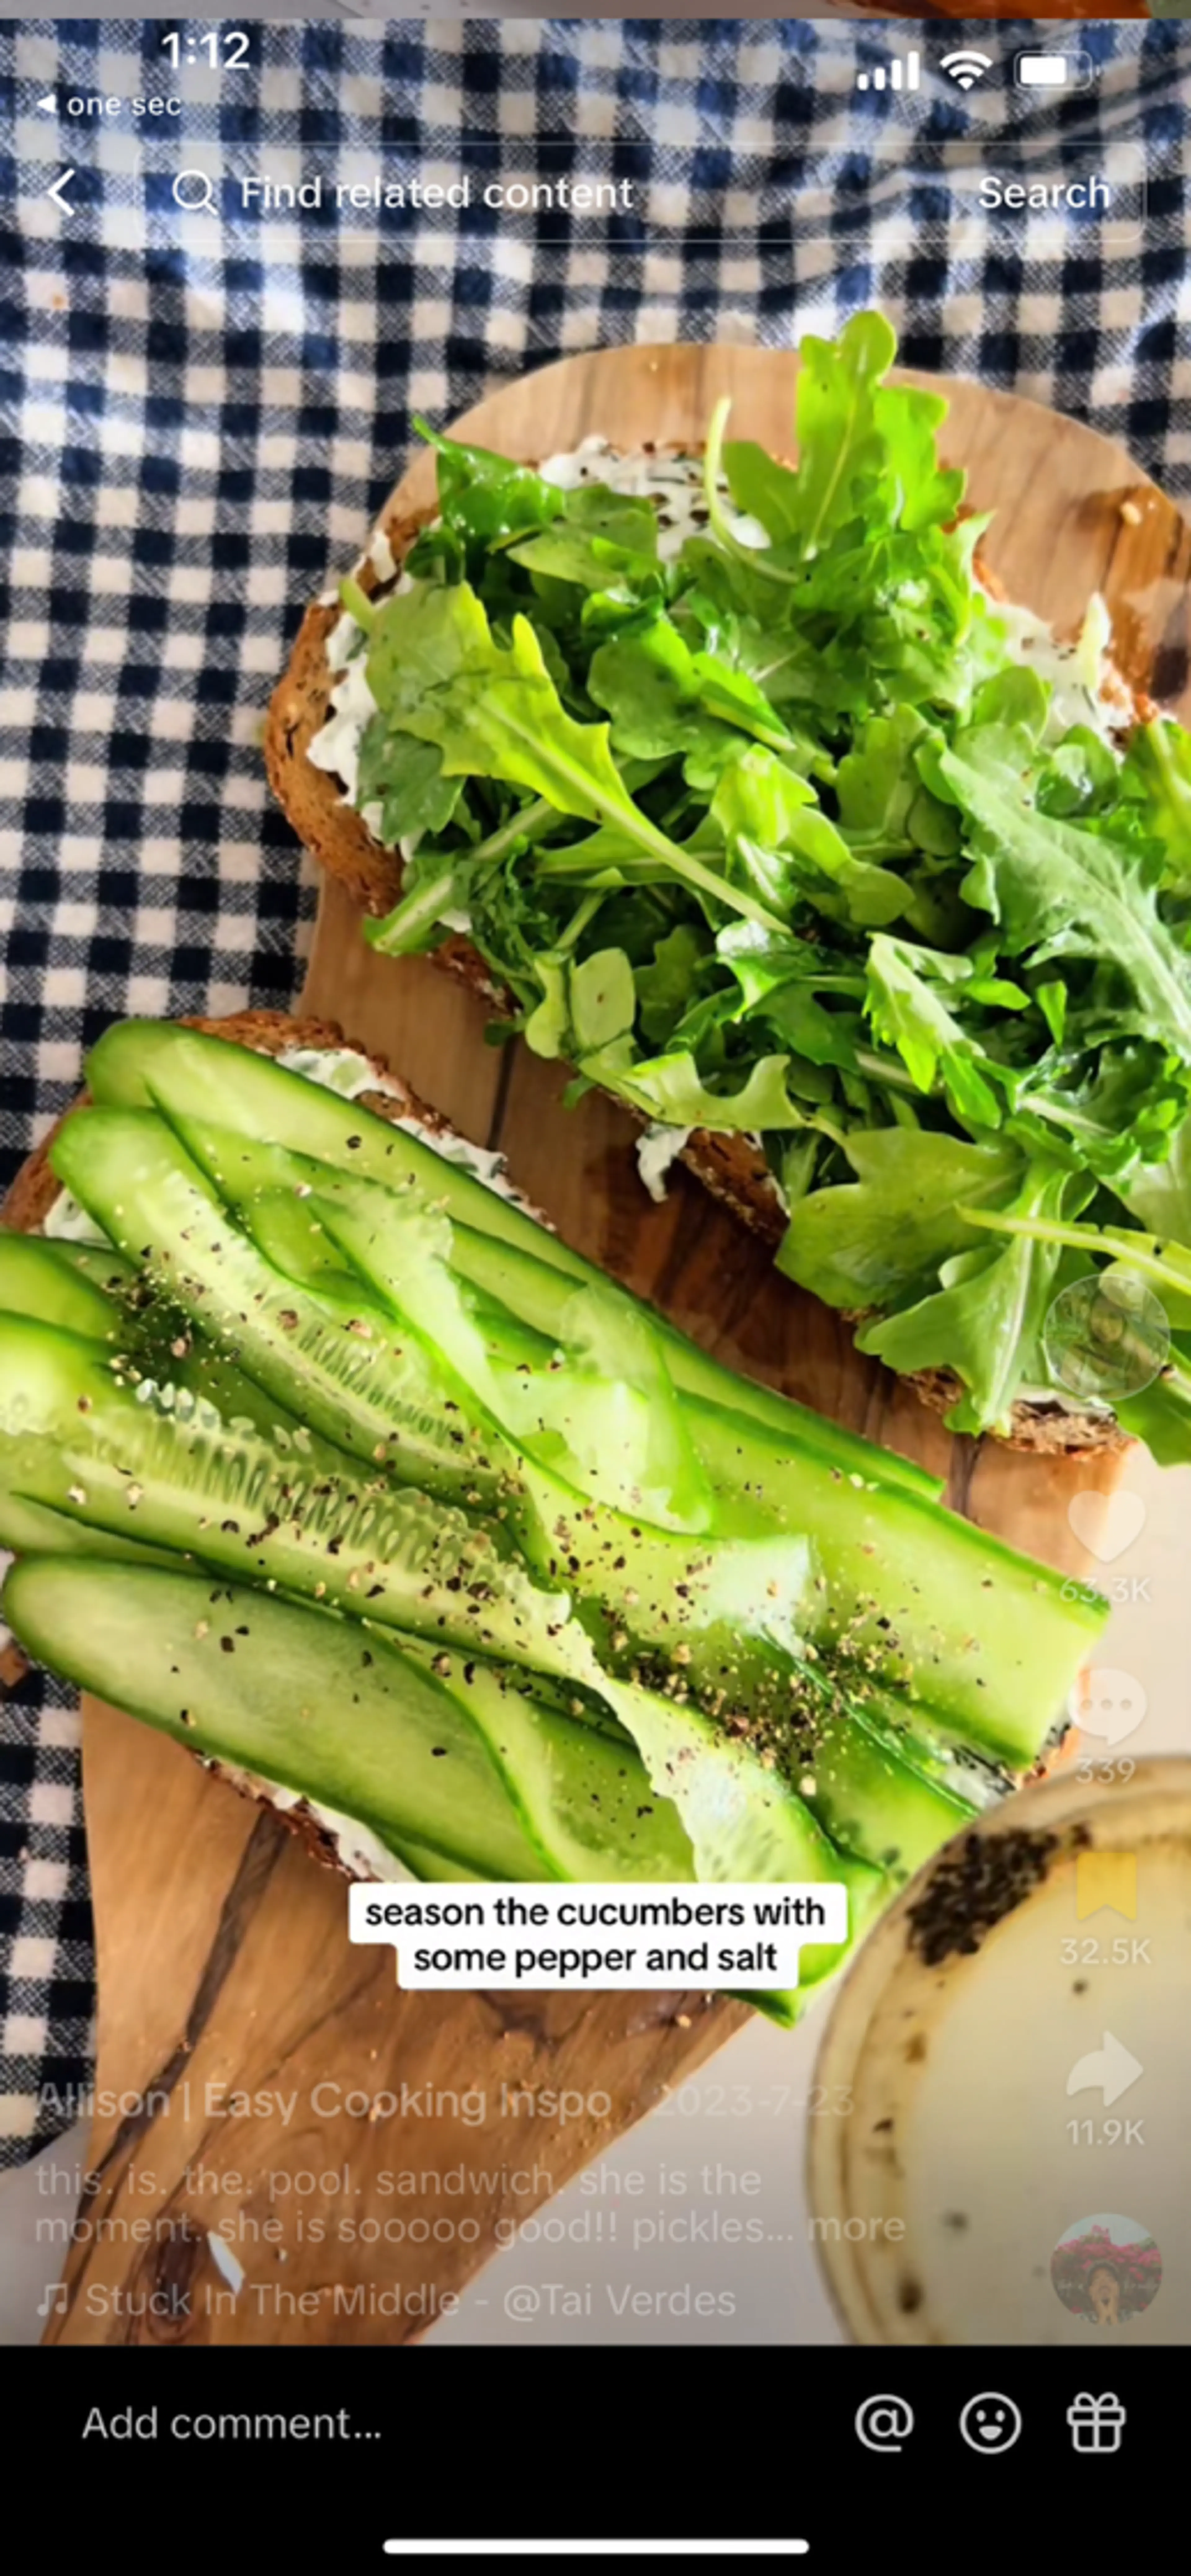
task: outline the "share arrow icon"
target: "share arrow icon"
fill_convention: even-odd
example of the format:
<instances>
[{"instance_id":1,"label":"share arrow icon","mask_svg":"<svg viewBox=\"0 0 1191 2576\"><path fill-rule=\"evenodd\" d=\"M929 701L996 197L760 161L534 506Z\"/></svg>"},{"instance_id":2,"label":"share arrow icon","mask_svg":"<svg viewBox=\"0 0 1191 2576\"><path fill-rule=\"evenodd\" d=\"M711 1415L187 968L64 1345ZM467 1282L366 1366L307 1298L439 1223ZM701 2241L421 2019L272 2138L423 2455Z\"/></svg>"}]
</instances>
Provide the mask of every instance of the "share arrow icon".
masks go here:
<instances>
[{"instance_id":1,"label":"share arrow icon","mask_svg":"<svg viewBox=\"0 0 1191 2576\"><path fill-rule=\"evenodd\" d=\"M1143 2074L1144 2068L1113 2035L1107 2031L1102 2034L1102 2048L1088 2053L1075 2064L1067 2079L1066 2092L1069 2097L1087 2089L1101 2090L1106 2108L1111 2107Z\"/></svg>"}]
</instances>

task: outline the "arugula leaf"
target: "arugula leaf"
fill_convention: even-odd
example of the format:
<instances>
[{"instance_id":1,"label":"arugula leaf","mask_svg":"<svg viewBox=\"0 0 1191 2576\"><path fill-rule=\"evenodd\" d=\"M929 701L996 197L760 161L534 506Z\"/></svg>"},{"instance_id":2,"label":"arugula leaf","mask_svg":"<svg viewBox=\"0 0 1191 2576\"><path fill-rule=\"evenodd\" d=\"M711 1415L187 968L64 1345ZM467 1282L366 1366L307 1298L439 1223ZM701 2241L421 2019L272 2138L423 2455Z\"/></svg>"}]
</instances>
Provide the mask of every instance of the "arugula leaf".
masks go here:
<instances>
[{"instance_id":1,"label":"arugula leaf","mask_svg":"<svg viewBox=\"0 0 1191 2576\"><path fill-rule=\"evenodd\" d=\"M638 968L635 977L641 1035L652 1043L664 1047L694 994L700 970L709 953L709 943L690 923L680 922L654 944L652 963ZM743 925L752 931L754 925Z\"/></svg>"},{"instance_id":2,"label":"arugula leaf","mask_svg":"<svg viewBox=\"0 0 1191 2576\"><path fill-rule=\"evenodd\" d=\"M811 874L804 871L802 881L811 902L822 912L864 928L883 926L909 911L914 891L894 872L855 856L827 816L809 807L795 817L789 833L789 847L810 864Z\"/></svg>"},{"instance_id":3,"label":"arugula leaf","mask_svg":"<svg viewBox=\"0 0 1191 2576\"><path fill-rule=\"evenodd\" d=\"M769 910L690 850L669 840L632 801L612 756L607 725L581 724L564 710L530 621L517 615L507 647L494 638L483 605L468 583L449 588L417 588L392 598L376 621L368 649L368 676L374 699L409 732L440 747L445 773L502 779L545 799L561 814L613 824L674 876L725 907L776 927Z\"/></svg>"},{"instance_id":4,"label":"arugula leaf","mask_svg":"<svg viewBox=\"0 0 1191 2576\"><path fill-rule=\"evenodd\" d=\"M1111 1265L1137 1274L1159 1298L1172 1328L1191 1329L1191 1252L1177 1243L1168 1242L1127 1227L1081 1223L1052 1212L1013 1208L1004 1211L980 1210L971 1220L980 1228L1086 1251L1106 1258Z\"/></svg>"},{"instance_id":5,"label":"arugula leaf","mask_svg":"<svg viewBox=\"0 0 1191 2576\"><path fill-rule=\"evenodd\" d=\"M540 956L534 961L536 974L542 989L542 998L525 1020L522 1033L532 1052L547 1060L556 1060L566 1053L570 1034L569 996L568 991L569 969L566 961L552 956Z\"/></svg>"},{"instance_id":6,"label":"arugula leaf","mask_svg":"<svg viewBox=\"0 0 1191 2576\"><path fill-rule=\"evenodd\" d=\"M1132 1007L1114 1007L1111 1020L1116 1035L1131 1031L1163 1038L1185 1061L1191 1061L1191 962L1161 919L1152 886L1145 883L1132 852L1056 818L1038 815L1018 770L1007 767L1003 746L986 738L981 764L931 742L920 756L936 789L960 806L974 828L980 856L963 883L964 899L994 916L1005 952L1041 961L1089 959L1109 964L1132 998Z\"/></svg>"},{"instance_id":7,"label":"arugula leaf","mask_svg":"<svg viewBox=\"0 0 1191 2576\"><path fill-rule=\"evenodd\" d=\"M829 1010L819 1001L808 982L791 981L773 991L755 1008L770 1032L812 1066L836 1068L844 1072L859 1073L865 1061L862 1044L863 1030L859 1014Z\"/></svg>"},{"instance_id":8,"label":"arugula leaf","mask_svg":"<svg viewBox=\"0 0 1191 2576\"><path fill-rule=\"evenodd\" d=\"M1049 756L1038 777L1036 795L1038 811L1065 819L1088 821L1112 815L1116 824L1132 823L1122 811L1123 772L1111 747L1087 726L1073 726L1051 747Z\"/></svg>"},{"instance_id":9,"label":"arugula leaf","mask_svg":"<svg viewBox=\"0 0 1191 2576\"><path fill-rule=\"evenodd\" d=\"M478 446L454 441L433 430L421 417L415 415L413 427L436 451L439 506L446 528L461 537L470 553L518 533L546 527L564 512L565 495L531 469Z\"/></svg>"},{"instance_id":10,"label":"arugula leaf","mask_svg":"<svg viewBox=\"0 0 1191 2576\"><path fill-rule=\"evenodd\" d=\"M1174 1133L1166 1159L1158 1159L1132 1174L1120 1193L1128 1208L1158 1235L1191 1243L1191 1114L1180 1123Z\"/></svg>"},{"instance_id":11,"label":"arugula leaf","mask_svg":"<svg viewBox=\"0 0 1191 2576\"><path fill-rule=\"evenodd\" d=\"M936 456L936 435L947 415L947 399L923 389L880 385L873 396L873 421L882 446L884 468L896 490L895 518L899 527L916 532L953 519L962 501L966 479L963 470L940 468Z\"/></svg>"},{"instance_id":12,"label":"arugula leaf","mask_svg":"<svg viewBox=\"0 0 1191 2576\"><path fill-rule=\"evenodd\" d=\"M766 740L795 756L809 756L811 748L791 737L755 682L703 650L692 652L676 626L664 614L655 612L647 625L638 622L596 647L587 674L587 694L612 717L612 738L618 755L646 759L683 757L688 784L702 785L707 777L712 784L738 748L737 729Z\"/></svg>"},{"instance_id":13,"label":"arugula leaf","mask_svg":"<svg viewBox=\"0 0 1191 2576\"><path fill-rule=\"evenodd\" d=\"M560 521L543 533L507 548L508 558L532 574L568 583L596 593L638 594L645 589L660 590L662 577L655 553L617 541L595 528L585 528ZM650 531L656 544L656 525L650 516Z\"/></svg>"},{"instance_id":14,"label":"arugula leaf","mask_svg":"<svg viewBox=\"0 0 1191 2576\"><path fill-rule=\"evenodd\" d=\"M899 857L920 849L944 860L955 856L960 846L960 827L954 808L942 804L922 783L915 754L928 732L927 720L918 709L898 705L887 715L875 715L858 727L852 747L838 765L836 787L840 827L853 847L871 858Z\"/></svg>"},{"instance_id":15,"label":"arugula leaf","mask_svg":"<svg viewBox=\"0 0 1191 2576\"><path fill-rule=\"evenodd\" d=\"M565 516L570 524L639 554L656 558L658 546L658 522L655 506L647 496L619 491L605 483L582 483L564 492Z\"/></svg>"},{"instance_id":16,"label":"arugula leaf","mask_svg":"<svg viewBox=\"0 0 1191 2576\"><path fill-rule=\"evenodd\" d=\"M723 448L723 468L733 502L740 513L756 520L776 546L800 535L804 522L804 499L798 472L774 459L765 448L752 441L728 441Z\"/></svg>"},{"instance_id":17,"label":"arugula leaf","mask_svg":"<svg viewBox=\"0 0 1191 2576\"><path fill-rule=\"evenodd\" d=\"M865 312L849 319L834 344L808 334L800 344L795 416L799 459L799 533L806 550L812 554L829 534L856 513L858 486L865 475L881 469L884 443L877 429L874 392L896 357L896 337L884 316Z\"/></svg>"},{"instance_id":18,"label":"arugula leaf","mask_svg":"<svg viewBox=\"0 0 1191 2576\"><path fill-rule=\"evenodd\" d=\"M1003 1103L995 1082L1003 1073L958 1022L928 978L930 967L951 962L930 960L927 952L879 933L870 941L867 964L868 996L866 1009L876 1035L896 1048L919 1090L929 1094L940 1079L959 1122L990 1129L1000 1125Z\"/></svg>"},{"instance_id":19,"label":"arugula leaf","mask_svg":"<svg viewBox=\"0 0 1191 2576\"><path fill-rule=\"evenodd\" d=\"M804 778L790 770L772 751L756 748L741 751L718 781L709 809L711 821L729 843L740 838L755 841L776 852L789 847L802 809L815 803L813 791Z\"/></svg>"},{"instance_id":20,"label":"arugula leaf","mask_svg":"<svg viewBox=\"0 0 1191 2576\"><path fill-rule=\"evenodd\" d=\"M1079 1040L1084 1013L1076 1011L1071 1021L1073 1044L1054 1048L1030 1069L1016 1090L1012 1127L1020 1135L1028 1128L1035 1145L1057 1144L1064 1133L1077 1160L1134 1204L1133 1189L1139 1181L1144 1194L1147 1166L1159 1175L1169 1168L1160 1161L1186 1116L1191 1090L1191 1068L1175 1065L1167 1049L1136 1039L1085 1047ZM1168 1224L1139 1206L1148 1221L1178 1235L1191 1234L1191 1195Z\"/></svg>"},{"instance_id":21,"label":"arugula leaf","mask_svg":"<svg viewBox=\"0 0 1191 2576\"><path fill-rule=\"evenodd\" d=\"M1061 1247L1046 1235L1015 1234L997 1251L973 1250L949 1258L940 1265L940 1287L934 1294L863 1329L857 1336L857 1347L907 1375L930 1369L950 1369L960 1378L966 1392L945 1418L951 1430L974 1433L1009 1429L1012 1404L1037 1353ZM1063 1167L1042 1163L1028 1166L1013 1208L1043 1218L1058 1213L1069 1176Z\"/></svg>"},{"instance_id":22,"label":"arugula leaf","mask_svg":"<svg viewBox=\"0 0 1191 2576\"><path fill-rule=\"evenodd\" d=\"M592 1050L610 1044L633 1026L636 1009L636 988L630 961L622 949L605 949L571 966L569 981L569 1010L576 1052L581 1058Z\"/></svg>"},{"instance_id":23,"label":"arugula leaf","mask_svg":"<svg viewBox=\"0 0 1191 2576\"><path fill-rule=\"evenodd\" d=\"M724 468L735 507L759 521L787 563L795 547L811 558L855 516L918 533L954 517L963 495L964 475L938 467L935 438L946 411L945 399L920 389L882 384L897 351L894 333L879 314L860 314L848 321L835 344L808 335L802 342L796 400L797 470L782 467L754 442L733 442L724 447Z\"/></svg>"},{"instance_id":24,"label":"arugula leaf","mask_svg":"<svg viewBox=\"0 0 1191 2576\"><path fill-rule=\"evenodd\" d=\"M1020 1186L1026 1158L1013 1142L969 1142L944 1133L893 1127L869 1131L853 1129L844 1139L844 1149L856 1179L816 1191L797 1208L777 1257L779 1269L831 1305L853 1310L892 1305L933 1286L945 1260L980 1243L979 1231L966 1220L965 1208L1008 1204Z\"/></svg>"},{"instance_id":25,"label":"arugula leaf","mask_svg":"<svg viewBox=\"0 0 1191 2576\"><path fill-rule=\"evenodd\" d=\"M734 1090L713 1090L701 1080L692 1054L681 1050L643 1062L630 1062L614 1049L604 1049L584 1058L579 1069L590 1081L611 1090L656 1120L669 1125L726 1132L778 1131L811 1123L788 1097L785 1080L789 1058L778 1055L763 1057L753 1065L744 1085Z\"/></svg>"},{"instance_id":26,"label":"arugula leaf","mask_svg":"<svg viewBox=\"0 0 1191 2576\"><path fill-rule=\"evenodd\" d=\"M391 848L409 836L442 833L454 817L464 791L464 779L444 777L440 749L390 724L380 712L369 719L360 744L357 797L361 810L378 801L382 808L379 838Z\"/></svg>"},{"instance_id":27,"label":"arugula leaf","mask_svg":"<svg viewBox=\"0 0 1191 2576\"><path fill-rule=\"evenodd\" d=\"M1185 1351L1178 1352L1153 1384L1127 1399L1118 1399L1113 1406L1117 1422L1127 1435L1145 1442L1159 1467L1191 1463L1191 1371Z\"/></svg>"},{"instance_id":28,"label":"arugula leaf","mask_svg":"<svg viewBox=\"0 0 1191 2576\"><path fill-rule=\"evenodd\" d=\"M739 983L745 1007L751 1009L762 1004L777 990L793 981L807 980L860 997L864 989L862 974L841 972L840 960L808 939L789 932L776 938L746 921L727 925L716 937L716 955L727 963Z\"/></svg>"},{"instance_id":29,"label":"arugula leaf","mask_svg":"<svg viewBox=\"0 0 1191 2576\"><path fill-rule=\"evenodd\" d=\"M396 956L420 954L439 946L446 930L446 915L465 906L469 889L469 873L464 858L442 857L426 852L423 863L405 870L401 900L389 914L379 919L364 919L364 939L381 954Z\"/></svg>"},{"instance_id":30,"label":"arugula leaf","mask_svg":"<svg viewBox=\"0 0 1191 2576\"><path fill-rule=\"evenodd\" d=\"M1122 785L1124 792L1137 791L1143 804L1146 822L1160 841L1165 855L1167 883L1183 891L1191 884L1191 734L1163 716L1135 732L1125 764Z\"/></svg>"},{"instance_id":31,"label":"arugula leaf","mask_svg":"<svg viewBox=\"0 0 1191 2576\"><path fill-rule=\"evenodd\" d=\"M722 729L710 725L703 706L694 658L676 629L664 615L655 615L646 627L635 626L599 645L592 656L587 675L587 694L612 718L612 736L618 755L646 759L685 756L708 730L719 740Z\"/></svg>"}]
</instances>

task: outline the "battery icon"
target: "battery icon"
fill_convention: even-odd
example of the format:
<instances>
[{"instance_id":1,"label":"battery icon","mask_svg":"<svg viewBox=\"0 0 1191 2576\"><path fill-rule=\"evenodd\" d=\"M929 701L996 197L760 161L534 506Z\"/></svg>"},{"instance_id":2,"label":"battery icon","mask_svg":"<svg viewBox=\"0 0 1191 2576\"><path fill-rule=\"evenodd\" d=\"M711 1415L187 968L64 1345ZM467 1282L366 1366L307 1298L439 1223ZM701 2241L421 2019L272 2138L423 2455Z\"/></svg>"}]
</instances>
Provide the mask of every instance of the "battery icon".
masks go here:
<instances>
[{"instance_id":1,"label":"battery icon","mask_svg":"<svg viewBox=\"0 0 1191 2576\"><path fill-rule=\"evenodd\" d=\"M1084 52L1057 53L1022 51L1015 56L1014 73L1016 84L1026 89L1057 90L1064 88L1084 90L1090 87L1095 72L1091 58Z\"/></svg>"}]
</instances>

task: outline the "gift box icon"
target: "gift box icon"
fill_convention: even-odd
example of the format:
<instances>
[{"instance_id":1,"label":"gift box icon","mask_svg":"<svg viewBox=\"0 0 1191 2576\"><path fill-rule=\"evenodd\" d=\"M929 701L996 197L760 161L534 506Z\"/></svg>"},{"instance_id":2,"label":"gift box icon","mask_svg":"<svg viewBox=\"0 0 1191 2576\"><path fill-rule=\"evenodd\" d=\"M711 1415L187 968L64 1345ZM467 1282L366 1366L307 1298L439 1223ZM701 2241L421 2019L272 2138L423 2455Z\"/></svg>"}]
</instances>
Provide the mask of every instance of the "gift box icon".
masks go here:
<instances>
[{"instance_id":1,"label":"gift box icon","mask_svg":"<svg viewBox=\"0 0 1191 2576\"><path fill-rule=\"evenodd\" d=\"M1077 2395L1066 2412L1074 2449L1080 2452L1112 2453L1120 2450L1126 2410L1114 2393L1096 2397L1085 2392Z\"/></svg>"}]
</instances>

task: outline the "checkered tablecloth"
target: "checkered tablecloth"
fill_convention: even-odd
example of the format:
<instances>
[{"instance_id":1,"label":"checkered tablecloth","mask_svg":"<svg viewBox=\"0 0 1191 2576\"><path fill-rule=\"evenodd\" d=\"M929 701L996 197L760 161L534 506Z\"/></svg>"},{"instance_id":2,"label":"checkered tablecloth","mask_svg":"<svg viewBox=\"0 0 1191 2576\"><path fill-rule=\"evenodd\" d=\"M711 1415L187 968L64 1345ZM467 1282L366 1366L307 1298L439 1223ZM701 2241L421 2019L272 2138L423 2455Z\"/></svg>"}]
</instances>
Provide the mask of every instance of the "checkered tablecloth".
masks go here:
<instances>
[{"instance_id":1,"label":"checkered tablecloth","mask_svg":"<svg viewBox=\"0 0 1191 2576\"><path fill-rule=\"evenodd\" d=\"M1037 137L1042 110L1003 75L1024 26L897 26L929 65L918 98L855 91L857 69L887 57L892 30L846 25L449 20L256 28L253 65L230 76L163 72L157 23L63 22L0 28L0 616L0 1152L5 1180L75 1091L83 1051L113 1016L290 1004L316 899L311 873L266 796L259 751L262 712L305 598L346 561L402 465L411 410L447 419L494 383L574 349L672 337L787 343L879 301L901 329L906 361L1016 387L1115 433L1175 493L1191 484L1187 193L1173 167L1191 110L1191 36L1172 26L1082 26L1096 81L1063 102L1049 169L1105 147L1145 146L1153 163L1147 225L1136 247L1106 251L1079 229L1040 259L975 225L956 165L994 170ZM75 1712L69 1693L26 1676L0 1709L0 2164L18 2161L77 2110L90 2070L92 1958ZM418 136L450 164L466 137L477 166L603 167L630 179L647 212L607 235L577 220L503 227L459 215L286 219L235 212L236 178L263 166L282 179L400 162ZM189 101L182 134L150 120L70 121L65 96L147 97L174 88ZM185 165L222 173L222 216L173 212L170 177ZM966 96L929 73L934 58L969 39L997 64ZM44 193L69 165L71 216Z\"/></svg>"}]
</instances>

